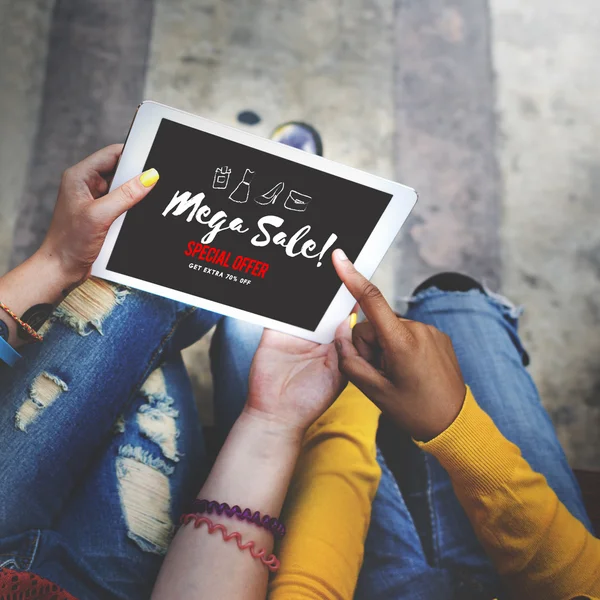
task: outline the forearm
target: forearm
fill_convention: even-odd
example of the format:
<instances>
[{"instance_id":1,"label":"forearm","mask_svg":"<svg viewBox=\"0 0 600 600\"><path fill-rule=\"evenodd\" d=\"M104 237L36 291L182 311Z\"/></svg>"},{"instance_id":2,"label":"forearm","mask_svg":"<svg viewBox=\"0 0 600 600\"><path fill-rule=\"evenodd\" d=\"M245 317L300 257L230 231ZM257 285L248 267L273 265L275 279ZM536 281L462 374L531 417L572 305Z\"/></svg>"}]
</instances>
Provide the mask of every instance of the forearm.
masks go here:
<instances>
[{"instance_id":1,"label":"forearm","mask_svg":"<svg viewBox=\"0 0 600 600\"><path fill-rule=\"evenodd\" d=\"M32 307L39 307L36 311L35 323L30 323L36 330L48 318L54 306L60 303L75 283L75 280L64 272L57 258L47 254L40 250L20 265L0 278L0 301L21 319ZM0 327L5 330L4 324L8 330L8 343L15 348L31 341L30 336L26 335L11 316L0 308Z\"/></svg>"},{"instance_id":2,"label":"forearm","mask_svg":"<svg viewBox=\"0 0 600 600\"><path fill-rule=\"evenodd\" d=\"M206 482L197 497L240 506L272 516L279 516L300 448L303 432L289 428L251 412L244 411L232 429ZM253 559L248 551L240 551L234 539L225 543L220 532L210 535L204 525L199 530L190 524L180 528L170 547L152 596L155 600L177 597L183 600L197 597L224 599L265 599L269 569L259 560ZM253 524L213 513L208 517L215 523L222 523L229 532L240 531L244 543L253 540L257 551L263 548L268 556L273 550L273 536L269 531Z\"/></svg>"},{"instance_id":3,"label":"forearm","mask_svg":"<svg viewBox=\"0 0 600 600\"><path fill-rule=\"evenodd\" d=\"M551 599L569 598L583 593L600 594L600 541L593 537L559 500L542 475L533 471L516 446L505 439L489 417L479 408L469 392L463 410L454 423L437 438L421 446L438 458L451 477L455 491L470 519L477 535L499 572L503 576L517 598L541 597Z\"/></svg>"}]
</instances>

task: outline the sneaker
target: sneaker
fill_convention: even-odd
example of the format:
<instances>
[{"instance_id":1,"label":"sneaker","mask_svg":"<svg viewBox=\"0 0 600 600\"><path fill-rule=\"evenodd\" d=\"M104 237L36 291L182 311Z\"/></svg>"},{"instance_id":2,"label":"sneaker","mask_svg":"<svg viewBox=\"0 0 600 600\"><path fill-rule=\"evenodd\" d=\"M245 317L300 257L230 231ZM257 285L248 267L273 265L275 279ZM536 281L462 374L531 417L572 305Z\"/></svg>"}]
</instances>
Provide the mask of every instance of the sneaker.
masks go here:
<instances>
[{"instance_id":1,"label":"sneaker","mask_svg":"<svg viewBox=\"0 0 600 600\"><path fill-rule=\"evenodd\" d=\"M447 272L437 274L429 278L418 286L414 291L412 297L429 288L435 287L443 291L452 291L465 292L474 289L478 290L483 293L485 293L483 286L476 280L466 275L455 272Z\"/></svg>"},{"instance_id":2,"label":"sneaker","mask_svg":"<svg viewBox=\"0 0 600 600\"><path fill-rule=\"evenodd\" d=\"M314 127L305 123L292 121L279 125L271 134L270 139L278 142L316 155L323 156L323 145L320 135Z\"/></svg>"}]
</instances>

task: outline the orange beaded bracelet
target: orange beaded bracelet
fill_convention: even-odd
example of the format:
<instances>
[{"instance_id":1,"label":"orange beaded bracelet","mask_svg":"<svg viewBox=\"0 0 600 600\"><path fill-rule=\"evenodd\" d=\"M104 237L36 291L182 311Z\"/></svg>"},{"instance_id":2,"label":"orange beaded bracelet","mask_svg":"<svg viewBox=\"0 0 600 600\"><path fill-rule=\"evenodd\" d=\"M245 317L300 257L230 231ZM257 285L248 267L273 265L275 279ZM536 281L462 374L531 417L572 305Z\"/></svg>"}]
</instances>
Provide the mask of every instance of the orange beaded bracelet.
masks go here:
<instances>
[{"instance_id":1,"label":"orange beaded bracelet","mask_svg":"<svg viewBox=\"0 0 600 600\"><path fill-rule=\"evenodd\" d=\"M0 301L0 308L5 311L8 315L12 317L19 326L29 335L37 341L43 341L43 337L39 334L28 324L24 322L12 311L4 304Z\"/></svg>"}]
</instances>

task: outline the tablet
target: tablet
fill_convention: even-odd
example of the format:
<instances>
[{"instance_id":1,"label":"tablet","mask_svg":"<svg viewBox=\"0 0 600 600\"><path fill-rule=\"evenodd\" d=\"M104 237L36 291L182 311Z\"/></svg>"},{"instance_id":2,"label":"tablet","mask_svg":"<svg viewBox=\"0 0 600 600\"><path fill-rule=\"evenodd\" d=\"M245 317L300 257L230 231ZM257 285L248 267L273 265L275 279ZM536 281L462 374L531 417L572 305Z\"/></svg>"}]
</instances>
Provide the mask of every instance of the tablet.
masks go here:
<instances>
[{"instance_id":1,"label":"tablet","mask_svg":"<svg viewBox=\"0 0 600 600\"><path fill-rule=\"evenodd\" d=\"M336 275L330 256L335 248L342 248L360 272L370 279L418 199L413 189L296 149L153 102L143 102L136 114L111 186L111 190L148 168L157 168L161 178L147 197L113 224L91 273L95 276L317 342L328 343L333 339L336 327L348 316L355 302Z\"/></svg>"}]
</instances>

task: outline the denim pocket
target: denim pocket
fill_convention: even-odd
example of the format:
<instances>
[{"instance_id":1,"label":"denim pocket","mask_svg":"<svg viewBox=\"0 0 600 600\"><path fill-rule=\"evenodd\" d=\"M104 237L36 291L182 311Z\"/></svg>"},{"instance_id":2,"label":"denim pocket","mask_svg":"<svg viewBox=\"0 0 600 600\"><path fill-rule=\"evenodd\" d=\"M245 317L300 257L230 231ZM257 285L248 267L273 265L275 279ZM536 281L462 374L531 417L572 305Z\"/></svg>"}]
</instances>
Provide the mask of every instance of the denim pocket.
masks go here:
<instances>
[{"instance_id":1,"label":"denim pocket","mask_svg":"<svg viewBox=\"0 0 600 600\"><path fill-rule=\"evenodd\" d=\"M25 571L29 570L34 558L39 544L40 530L31 530L26 532L10 536L0 539L0 568L8 568Z\"/></svg>"}]
</instances>

